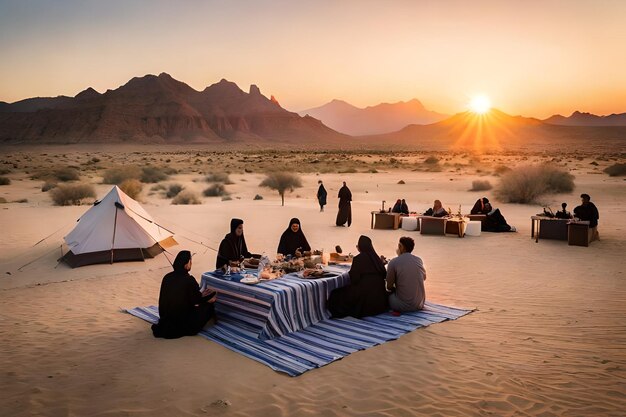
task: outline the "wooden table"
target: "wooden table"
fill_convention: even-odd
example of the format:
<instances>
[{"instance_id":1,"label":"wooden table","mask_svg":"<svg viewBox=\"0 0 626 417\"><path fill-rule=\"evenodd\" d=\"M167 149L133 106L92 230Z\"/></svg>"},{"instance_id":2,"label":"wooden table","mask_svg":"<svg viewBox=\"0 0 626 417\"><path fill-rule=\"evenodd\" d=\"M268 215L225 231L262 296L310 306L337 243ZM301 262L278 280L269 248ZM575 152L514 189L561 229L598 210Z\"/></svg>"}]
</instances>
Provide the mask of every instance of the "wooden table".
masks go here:
<instances>
[{"instance_id":1,"label":"wooden table","mask_svg":"<svg viewBox=\"0 0 626 417\"><path fill-rule=\"evenodd\" d=\"M435 234L439 235L452 234L458 235L459 238L464 237L467 219L464 217L461 219L453 217L418 216L419 221L423 222L420 226L420 234ZM433 228L429 227L431 222L437 224Z\"/></svg>"},{"instance_id":2,"label":"wooden table","mask_svg":"<svg viewBox=\"0 0 626 417\"><path fill-rule=\"evenodd\" d=\"M277 279L265 281L252 285L243 284L239 282L244 276L241 274L226 275L220 270L203 273L201 283L203 287L210 287L217 290L216 312L220 321L233 323L248 330L261 340L271 339L305 328L322 320L330 318L330 314L326 308L326 303L331 291L349 284L350 280L347 272L350 267L330 266L324 268L333 275L326 278L308 279L302 278L297 273L289 274ZM256 271L251 270L247 272L256 275Z\"/></svg>"},{"instance_id":3,"label":"wooden table","mask_svg":"<svg viewBox=\"0 0 626 417\"><path fill-rule=\"evenodd\" d=\"M378 229L390 229L397 230L399 227L402 215L402 213L393 213L389 212L371 211L371 229L377 228ZM382 227L377 227L378 224Z\"/></svg>"},{"instance_id":4,"label":"wooden table","mask_svg":"<svg viewBox=\"0 0 626 417\"><path fill-rule=\"evenodd\" d=\"M541 230L542 222L550 222L550 229L551 233L549 237L544 236L543 238L552 239L563 240L567 240L567 224L572 221L569 219L560 219L552 218L544 216L539 216L535 215L531 217L531 238L535 238L535 242L537 243L541 234ZM558 231L553 230L555 227L563 229L559 235Z\"/></svg>"}]
</instances>

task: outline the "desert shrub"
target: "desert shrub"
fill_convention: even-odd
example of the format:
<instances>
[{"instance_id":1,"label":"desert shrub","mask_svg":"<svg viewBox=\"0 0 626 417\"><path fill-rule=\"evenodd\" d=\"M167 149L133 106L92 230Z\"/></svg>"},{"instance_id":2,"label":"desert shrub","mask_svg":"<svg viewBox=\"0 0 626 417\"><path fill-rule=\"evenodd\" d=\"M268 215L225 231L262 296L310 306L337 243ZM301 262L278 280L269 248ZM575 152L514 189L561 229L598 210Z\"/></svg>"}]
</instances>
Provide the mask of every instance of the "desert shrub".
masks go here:
<instances>
[{"instance_id":1,"label":"desert shrub","mask_svg":"<svg viewBox=\"0 0 626 417\"><path fill-rule=\"evenodd\" d=\"M399 180L397 183L397 184L402 185L406 184L404 180Z\"/></svg>"},{"instance_id":2,"label":"desert shrub","mask_svg":"<svg viewBox=\"0 0 626 417\"><path fill-rule=\"evenodd\" d=\"M260 195L258 194L257 193L253 199L254 200L263 200L263 197Z\"/></svg>"},{"instance_id":3,"label":"desert shrub","mask_svg":"<svg viewBox=\"0 0 626 417\"><path fill-rule=\"evenodd\" d=\"M90 161L92 163L97 163L101 161L100 159L96 157L92 157Z\"/></svg>"},{"instance_id":4,"label":"desert shrub","mask_svg":"<svg viewBox=\"0 0 626 417\"><path fill-rule=\"evenodd\" d=\"M119 184L119 188L131 198L136 199L142 191L143 187L142 183L138 180L134 179L128 179Z\"/></svg>"},{"instance_id":5,"label":"desert shrub","mask_svg":"<svg viewBox=\"0 0 626 417\"><path fill-rule=\"evenodd\" d=\"M567 172L553 166L547 165L530 165L516 168L504 174L501 179L496 194L499 199L504 202L517 203L528 203L535 202L541 195L556 193L567 193L573 191L574 187L574 176Z\"/></svg>"},{"instance_id":6,"label":"desert shrub","mask_svg":"<svg viewBox=\"0 0 626 417\"><path fill-rule=\"evenodd\" d=\"M56 187L58 185L54 182L46 181L42 186L42 192L46 192Z\"/></svg>"},{"instance_id":7,"label":"desert shrub","mask_svg":"<svg viewBox=\"0 0 626 417\"><path fill-rule=\"evenodd\" d=\"M183 190L172 200L172 204L181 205L189 205L202 204L197 194L189 190Z\"/></svg>"},{"instance_id":8,"label":"desert shrub","mask_svg":"<svg viewBox=\"0 0 626 417\"><path fill-rule=\"evenodd\" d=\"M80 175L78 170L74 167L65 167L63 168L59 168L54 171L53 175L57 180L62 182L75 181L80 179Z\"/></svg>"},{"instance_id":9,"label":"desert shrub","mask_svg":"<svg viewBox=\"0 0 626 417\"><path fill-rule=\"evenodd\" d=\"M141 182L146 183L157 183L168 179L170 174L167 174L165 170L161 168L151 166L147 166L142 168L141 178Z\"/></svg>"},{"instance_id":10,"label":"desert shrub","mask_svg":"<svg viewBox=\"0 0 626 417\"><path fill-rule=\"evenodd\" d=\"M0 175L4 175L8 174L12 172L10 169L6 168L0 168Z\"/></svg>"},{"instance_id":11,"label":"desert shrub","mask_svg":"<svg viewBox=\"0 0 626 417\"><path fill-rule=\"evenodd\" d=\"M229 176L229 174L221 172L217 172L213 173L209 173L206 177L206 181L212 183L216 183L233 184Z\"/></svg>"},{"instance_id":12,"label":"desert shrub","mask_svg":"<svg viewBox=\"0 0 626 417\"><path fill-rule=\"evenodd\" d=\"M28 199L24 198L21 199L13 201L16 203L28 203Z\"/></svg>"},{"instance_id":13,"label":"desert shrub","mask_svg":"<svg viewBox=\"0 0 626 417\"><path fill-rule=\"evenodd\" d=\"M63 184L58 186L50 191L50 195L55 205L61 206L74 205L80 205L82 200L88 198L96 198L96 193L94 187L88 184L75 184L67 185Z\"/></svg>"},{"instance_id":14,"label":"desert shrub","mask_svg":"<svg viewBox=\"0 0 626 417\"><path fill-rule=\"evenodd\" d=\"M468 191L484 191L492 189L492 187L491 183L487 180L474 180L472 183L472 188Z\"/></svg>"},{"instance_id":15,"label":"desert shrub","mask_svg":"<svg viewBox=\"0 0 626 417\"><path fill-rule=\"evenodd\" d=\"M495 167L494 172L495 175L501 175L511 170L511 168L505 165L499 165Z\"/></svg>"},{"instance_id":16,"label":"desert shrub","mask_svg":"<svg viewBox=\"0 0 626 417\"><path fill-rule=\"evenodd\" d=\"M214 183L203 191L204 196L209 197L223 196L228 195L227 190L226 192L224 184L218 183Z\"/></svg>"},{"instance_id":17,"label":"desert shrub","mask_svg":"<svg viewBox=\"0 0 626 417\"><path fill-rule=\"evenodd\" d=\"M431 165L439 163L440 159L434 156L430 156L424 160L425 165L426 164L430 164Z\"/></svg>"},{"instance_id":18,"label":"desert shrub","mask_svg":"<svg viewBox=\"0 0 626 417\"><path fill-rule=\"evenodd\" d=\"M1 178L0 176L0 185L7 185L11 184L11 180L7 177L2 176Z\"/></svg>"},{"instance_id":19,"label":"desert shrub","mask_svg":"<svg viewBox=\"0 0 626 417\"><path fill-rule=\"evenodd\" d=\"M606 173L610 176L625 176L626 174L626 163L617 163L613 165L608 167L603 170Z\"/></svg>"},{"instance_id":20,"label":"desert shrub","mask_svg":"<svg viewBox=\"0 0 626 417\"><path fill-rule=\"evenodd\" d=\"M273 172L267 174L265 179L260 184L261 187L266 187L277 191L281 197L282 206L284 206L284 197L285 191L289 190L291 193L297 188L302 187L302 182L300 176L294 173L286 172Z\"/></svg>"},{"instance_id":21,"label":"desert shrub","mask_svg":"<svg viewBox=\"0 0 626 417\"><path fill-rule=\"evenodd\" d=\"M132 166L116 168L107 169L103 175L103 184L113 184L118 185L126 180L133 179L141 179L142 171L138 167Z\"/></svg>"},{"instance_id":22,"label":"desert shrub","mask_svg":"<svg viewBox=\"0 0 626 417\"><path fill-rule=\"evenodd\" d=\"M173 198L177 196L184 188L182 185L178 184L170 184L168 190L167 188L166 197L169 198Z\"/></svg>"},{"instance_id":23,"label":"desert shrub","mask_svg":"<svg viewBox=\"0 0 626 417\"><path fill-rule=\"evenodd\" d=\"M223 196L221 200L224 201L231 201L232 199L233 198L229 195L225 195L227 196Z\"/></svg>"},{"instance_id":24,"label":"desert shrub","mask_svg":"<svg viewBox=\"0 0 626 417\"><path fill-rule=\"evenodd\" d=\"M150 191L162 191L167 189L167 187L163 184L156 184L150 188Z\"/></svg>"}]
</instances>

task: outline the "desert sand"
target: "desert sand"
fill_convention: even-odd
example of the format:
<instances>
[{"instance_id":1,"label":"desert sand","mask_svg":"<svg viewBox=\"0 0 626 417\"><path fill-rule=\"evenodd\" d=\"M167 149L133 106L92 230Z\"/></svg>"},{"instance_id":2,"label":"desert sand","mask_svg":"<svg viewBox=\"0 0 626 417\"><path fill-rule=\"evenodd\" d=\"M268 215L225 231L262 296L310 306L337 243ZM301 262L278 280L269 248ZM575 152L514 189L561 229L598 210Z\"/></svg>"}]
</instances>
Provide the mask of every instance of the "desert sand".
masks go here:
<instances>
[{"instance_id":1,"label":"desert sand","mask_svg":"<svg viewBox=\"0 0 626 417\"><path fill-rule=\"evenodd\" d=\"M366 165L351 162L352 171L339 174L327 155L301 167L304 186L287 195L284 208L277 193L257 186L263 177L261 166L217 157L211 162L193 152L183 158L138 152L107 159L104 149L49 148L28 153L21 149L3 149L2 160L11 167L11 185L0 186L0 196L9 202L0 205L3 238L0 242L0 407L2 415L88 416L250 416L418 416L623 416L626 408L626 290L624 254L626 250L626 184L622 177L610 177L600 171L613 160L590 155L577 159L564 154L490 155L472 163L470 156L457 155L441 168L413 170L417 161L389 162L388 155L360 155L349 159L379 162ZM101 172L83 163L96 155L101 169L115 163L139 163L143 158L169 164L181 171L164 183L178 183L199 193L208 185L202 182L203 174L214 169L231 171L230 201L204 196L200 205L173 205L147 184L138 199L157 222L175 231L179 245L171 249L170 260L180 248L195 252L192 274L197 277L214 266L216 248L232 217L243 217L248 246L254 251L274 254L280 235L291 217L299 217L311 246L328 251L338 244L352 253L359 235L370 235L378 252L391 258L399 237L407 234L416 240L415 254L423 258L428 272L427 299L441 304L478 309L466 317L412 332L397 340L353 355L293 379L198 336L166 341L153 338L148 323L124 313L122 309L157 303L160 280L171 269L164 253L146 262L88 266L76 269L57 263L63 237L90 206L53 207L48 193L41 192L42 181L30 179L33 169L59 163L81 165L82 180L94 184L100 198L112 187L101 183ZM495 185L494 166L547 161L560 163L576 176L574 193L546 197L544 202L555 209L565 200L571 210L585 191L600 208L600 240L587 247L568 246L566 242L544 240L537 243L530 238L530 216L541 211L541 205L503 204L492 198L492 191L468 192L473 179L486 179ZM483 194L489 197L519 232L461 238L422 235L400 230L370 230L370 211L404 197L412 211L424 212L436 197L455 212L460 204L465 214ZM353 192L353 225L349 228L334 227L338 189L344 179ZM329 206L321 214L315 200L318 179L323 179L329 194ZM294 165L285 154L272 164ZM257 193L265 199L252 201ZM414 155L420 161L429 155Z\"/></svg>"}]
</instances>

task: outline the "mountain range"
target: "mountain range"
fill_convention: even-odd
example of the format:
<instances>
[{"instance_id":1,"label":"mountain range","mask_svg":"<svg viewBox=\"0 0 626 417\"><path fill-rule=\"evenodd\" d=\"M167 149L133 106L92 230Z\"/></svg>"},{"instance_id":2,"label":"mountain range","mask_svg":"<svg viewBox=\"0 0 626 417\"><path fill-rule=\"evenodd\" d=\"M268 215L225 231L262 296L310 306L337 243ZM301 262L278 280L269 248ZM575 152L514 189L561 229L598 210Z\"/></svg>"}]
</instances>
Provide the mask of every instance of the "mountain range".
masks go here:
<instances>
[{"instance_id":1,"label":"mountain range","mask_svg":"<svg viewBox=\"0 0 626 417\"><path fill-rule=\"evenodd\" d=\"M54 98L32 98L9 104L0 102L0 143L24 143L143 142L152 143L173 142L204 143L241 141L245 142L274 141L338 141L347 137L334 131L312 117L302 117L281 107L276 100L265 97L256 85L252 85L247 94L234 83L223 79L199 92L186 84L176 80L165 72L158 76L150 75L134 78L121 87L101 94L90 87L74 97L61 96Z\"/></svg>"},{"instance_id":2,"label":"mountain range","mask_svg":"<svg viewBox=\"0 0 626 417\"><path fill-rule=\"evenodd\" d=\"M302 116L308 115L320 120L326 125L339 132L355 136L387 133L397 131L410 124L429 124L440 121L448 117L447 115L427 110L419 100L415 99L406 102L384 103L364 108L359 108L344 101L336 99L322 106L298 112Z\"/></svg>"},{"instance_id":3,"label":"mountain range","mask_svg":"<svg viewBox=\"0 0 626 417\"><path fill-rule=\"evenodd\" d=\"M604 116L600 116L584 112L575 111L568 117L560 115L554 115L544 120L545 123L557 125L578 126L626 126L626 113L614 114Z\"/></svg>"}]
</instances>

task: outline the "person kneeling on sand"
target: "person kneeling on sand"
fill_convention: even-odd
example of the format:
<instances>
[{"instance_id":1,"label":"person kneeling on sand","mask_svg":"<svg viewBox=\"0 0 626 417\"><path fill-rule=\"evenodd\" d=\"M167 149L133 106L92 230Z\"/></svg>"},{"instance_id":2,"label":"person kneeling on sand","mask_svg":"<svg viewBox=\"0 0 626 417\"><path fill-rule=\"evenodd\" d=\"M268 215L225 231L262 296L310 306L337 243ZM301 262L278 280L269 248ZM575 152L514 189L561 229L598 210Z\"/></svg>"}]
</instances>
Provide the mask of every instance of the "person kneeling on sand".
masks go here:
<instances>
[{"instance_id":1,"label":"person kneeling on sand","mask_svg":"<svg viewBox=\"0 0 626 417\"><path fill-rule=\"evenodd\" d=\"M159 312L160 318L158 324L152 325L153 336L171 339L194 335L204 328L214 314L214 304L217 298L216 291L208 288L201 292L196 279L189 274L192 264L191 255L189 251L184 250L179 252L173 264L174 271L165 275L161 285L159 299Z\"/></svg>"},{"instance_id":2,"label":"person kneeling on sand","mask_svg":"<svg viewBox=\"0 0 626 417\"><path fill-rule=\"evenodd\" d=\"M387 267L386 282L386 289L389 294L389 305L393 312L404 312L421 310L424 306L425 298L425 293L424 282L426 279L426 272L421 259L411 253L414 248L414 240L409 237L401 237L398 244L397 252L398 256L390 261Z\"/></svg>"}]
</instances>

